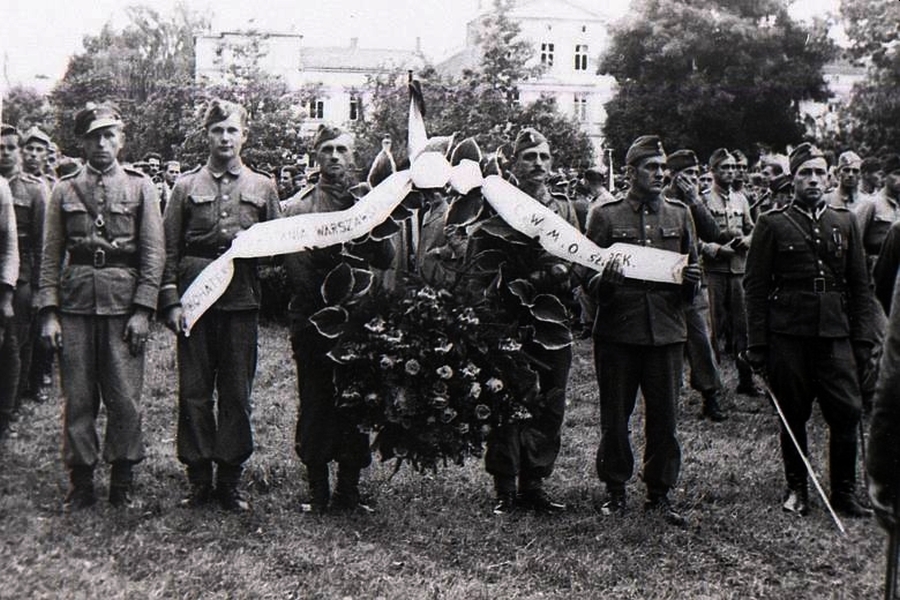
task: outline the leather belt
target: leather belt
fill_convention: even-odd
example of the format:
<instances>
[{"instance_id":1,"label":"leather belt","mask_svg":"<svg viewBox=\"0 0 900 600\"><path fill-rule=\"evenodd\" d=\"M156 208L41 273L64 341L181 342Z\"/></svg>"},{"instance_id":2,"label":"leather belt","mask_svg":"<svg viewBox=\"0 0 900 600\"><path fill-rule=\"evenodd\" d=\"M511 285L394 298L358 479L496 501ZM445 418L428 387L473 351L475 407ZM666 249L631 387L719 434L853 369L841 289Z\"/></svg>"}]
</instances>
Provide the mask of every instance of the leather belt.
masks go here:
<instances>
[{"instance_id":1,"label":"leather belt","mask_svg":"<svg viewBox=\"0 0 900 600\"><path fill-rule=\"evenodd\" d=\"M821 277L809 279L784 279L779 283L778 288L785 291L809 291L817 293L836 292L843 292L845 288L843 284Z\"/></svg>"},{"instance_id":2,"label":"leather belt","mask_svg":"<svg viewBox=\"0 0 900 600\"><path fill-rule=\"evenodd\" d=\"M82 251L74 252L70 255L69 262L70 265L80 265L91 266L95 268L117 267L122 268L139 268L139 259L133 254L112 254L101 248L96 248L93 252L87 251Z\"/></svg>"}]
</instances>

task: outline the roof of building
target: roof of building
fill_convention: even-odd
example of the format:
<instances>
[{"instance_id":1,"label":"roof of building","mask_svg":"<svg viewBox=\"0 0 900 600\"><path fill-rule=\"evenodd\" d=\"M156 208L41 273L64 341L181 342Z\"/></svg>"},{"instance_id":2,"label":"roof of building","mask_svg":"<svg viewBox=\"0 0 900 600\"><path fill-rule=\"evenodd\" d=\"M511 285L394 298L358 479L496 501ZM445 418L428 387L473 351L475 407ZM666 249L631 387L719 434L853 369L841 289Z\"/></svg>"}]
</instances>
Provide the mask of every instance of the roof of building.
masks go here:
<instances>
[{"instance_id":1,"label":"roof of building","mask_svg":"<svg viewBox=\"0 0 900 600\"><path fill-rule=\"evenodd\" d=\"M420 52L404 50L362 48L355 46L344 47L303 47L300 51L300 64L302 70L351 71L363 71L388 70L399 67L420 68L427 62Z\"/></svg>"}]
</instances>

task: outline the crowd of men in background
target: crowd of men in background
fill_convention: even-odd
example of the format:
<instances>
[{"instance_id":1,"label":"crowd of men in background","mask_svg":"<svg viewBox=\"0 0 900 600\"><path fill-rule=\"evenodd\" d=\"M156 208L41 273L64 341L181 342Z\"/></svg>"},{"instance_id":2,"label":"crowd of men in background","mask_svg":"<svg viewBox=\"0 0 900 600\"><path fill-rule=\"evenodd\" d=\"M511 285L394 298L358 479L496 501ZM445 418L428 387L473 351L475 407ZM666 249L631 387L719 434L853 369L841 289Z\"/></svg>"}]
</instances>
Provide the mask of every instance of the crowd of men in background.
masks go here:
<instances>
[{"instance_id":1,"label":"crowd of men in background","mask_svg":"<svg viewBox=\"0 0 900 600\"><path fill-rule=\"evenodd\" d=\"M721 148L701 159L690 148L667 152L656 135L637 138L616 174L605 165L578 171L553 168L550 144L539 131L524 129L500 165L517 186L603 247L622 242L667 249L689 256L681 288L622 279L613 266L596 275L553 263L552 278L570 287L552 292L574 310L573 329L593 339L601 405L601 438L596 470L608 493L600 511L609 516L627 509L626 485L634 468L628 425L639 388L646 402L645 509L659 511L669 522L684 523L667 496L679 476L681 457L674 426L685 357L690 365L690 385L703 396L702 416L716 423L727 419L721 363L733 360L739 377L735 395L762 396L754 376L764 370L788 411L781 438L788 488L782 508L801 515L809 511L807 479L799 454L807 452L805 429L813 399L819 399L830 429L831 500L838 513L858 518L871 513L856 497L857 424L875 391L874 368L900 255L900 155L888 152L863 158L851 150L830 158L809 144L751 161L742 150ZM240 162L241 145L246 137L246 111L218 100L207 112L208 162L183 174L180 162L153 152L129 166L116 160L125 138L117 110L94 104L75 119L86 162L63 156L46 133L3 125L0 166L15 219L18 280L0 282L11 303L0 340L0 439L11 431L23 399L45 397L53 356L60 351L66 409L64 453L72 485L66 504L79 509L95 502L92 479L99 452L90 412L96 413L96 386L106 402L118 394L128 396L113 416L122 427L107 436L103 457L111 465L110 502L126 506L132 501L132 465L142 459L138 397L147 322L154 310L179 337L179 459L186 465L190 487L185 505L201 506L216 496L226 510L250 509L238 487L243 465L252 450L249 400L255 368L258 282L250 271L238 273L227 293L185 338L178 297L193 277L227 249L236 234L257 222L289 215L340 210L352 204L353 139L339 128L322 128L313 143L314 167L302 162L258 172ZM301 380L297 450L309 470L309 510L326 510L330 502L368 510L358 491L359 471L368 464L365 440L354 440L352 458L331 447L337 434L326 408L331 383L307 368L318 360L318 337L306 319L313 306L291 327ZM496 483L496 515L522 509L553 513L567 508L543 491L558 451L571 351L545 355L547 412L554 424L537 433L501 431L489 441L486 464ZM335 253L319 251L287 262L301 291ZM109 267L129 270L131 283L78 284L78 279L109 275ZM328 487L328 461L341 462L335 501ZM382 249L380 260L386 268L398 249ZM875 304L869 283L872 273L883 308ZM214 389L220 404L217 418L211 410ZM302 294L296 293L291 309L298 314ZM447 243L447 232L439 231L434 243ZM474 227L471 246L482 243ZM800 439L793 447L787 429ZM527 445L541 437L541 448Z\"/></svg>"}]
</instances>

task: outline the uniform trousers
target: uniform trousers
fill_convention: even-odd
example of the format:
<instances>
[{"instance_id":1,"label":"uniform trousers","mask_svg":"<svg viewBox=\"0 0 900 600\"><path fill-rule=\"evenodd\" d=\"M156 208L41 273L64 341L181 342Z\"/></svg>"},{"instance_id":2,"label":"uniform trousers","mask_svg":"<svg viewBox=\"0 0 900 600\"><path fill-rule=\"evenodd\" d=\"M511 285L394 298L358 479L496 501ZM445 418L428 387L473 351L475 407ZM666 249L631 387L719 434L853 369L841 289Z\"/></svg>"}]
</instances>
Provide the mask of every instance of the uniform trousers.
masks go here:
<instances>
[{"instance_id":1,"label":"uniform trousers","mask_svg":"<svg viewBox=\"0 0 900 600\"><path fill-rule=\"evenodd\" d=\"M295 437L295 449L300 459L305 465L322 466L336 460L343 468L359 469L369 466L371 459L368 435L361 433L356 426L340 420L336 404L333 363L326 355L333 343L322 335L303 317L304 324L292 326L291 339L298 377L299 409Z\"/></svg>"},{"instance_id":2,"label":"uniform trousers","mask_svg":"<svg viewBox=\"0 0 900 600\"><path fill-rule=\"evenodd\" d=\"M829 428L829 460L832 493L854 490L858 424L861 414L861 400L851 342L846 338L825 338L782 335L772 333L770 337L767 369L769 383L802 450L808 457L806 424L810 417L814 400L818 400L824 418ZM804 488L808 478L805 466L782 423L780 438L783 459L788 486L793 489Z\"/></svg>"},{"instance_id":3,"label":"uniform trousers","mask_svg":"<svg viewBox=\"0 0 900 600\"><path fill-rule=\"evenodd\" d=\"M543 479L551 474L561 446L561 430L564 419L566 400L566 391L572 360L572 349L548 350L529 342L523 349L542 364L534 366L538 373L540 391L536 405L531 410L532 418L522 421L514 421L492 430L488 437L485 458L485 466L488 473L494 476L499 492L514 492L516 475L519 479L519 490L538 489Z\"/></svg>"},{"instance_id":4,"label":"uniform trousers","mask_svg":"<svg viewBox=\"0 0 900 600\"><path fill-rule=\"evenodd\" d=\"M99 442L95 424L101 401L106 408L107 420L102 458L109 463L135 463L144 459L140 405L140 399L143 381L144 358L143 353L133 356L123 336L129 316L100 316L61 313L62 347L60 354L61 383L64 409L63 424L64 437L63 446L64 463L69 467L94 467L98 461Z\"/></svg>"},{"instance_id":5,"label":"uniform trousers","mask_svg":"<svg viewBox=\"0 0 900 600\"><path fill-rule=\"evenodd\" d=\"M732 355L736 357L747 349L747 335L746 311L742 280L742 274L708 272L709 300L714 321L714 327L717 339L713 342L718 344L719 348L729 348ZM737 366L740 382L747 383L752 382L752 373L749 367L738 361Z\"/></svg>"},{"instance_id":6,"label":"uniform trousers","mask_svg":"<svg viewBox=\"0 0 900 600\"><path fill-rule=\"evenodd\" d=\"M723 385L711 340L709 330L709 305L707 288L703 286L685 310L685 314L687 329L686 353L690 367L690 386L705 395L722 389Z\"/></svg>"},{"instance_id":7,"label":"uniform trousers","mask_svg":"<svg viewBox=\"0 0 900 600\"><path fill-rule=\"evenodd\" d=\"M664 495L676 484L680 470L681 450L676 435L676 412L683 364L684 344L679 343L656 346L627 344L595 340L594 355L600 391L600 410L601 438L596 460L598 476L610 490L623 491L634 470L634 458L631 444L629 422L635 407L638 390L642 391L645 406L644 417L645 447L643 461L643 478L649 495Z\"/></svg>"},{"instance_id":8,"label":"uniform trousers","mask_svg":"<svg viewBox=\"0 0 900 600\"><path fill-rule=\"evenodd\" d=\"M213 462L222 466L239 468L252 454L251 393L257 362L258 310L225 311L214 308L205 313L192 328L189 337L179 336L177 349L179 365L179 403L177 449L178 459L189 467L203 468Z\"/></svg>"}]
</instances>

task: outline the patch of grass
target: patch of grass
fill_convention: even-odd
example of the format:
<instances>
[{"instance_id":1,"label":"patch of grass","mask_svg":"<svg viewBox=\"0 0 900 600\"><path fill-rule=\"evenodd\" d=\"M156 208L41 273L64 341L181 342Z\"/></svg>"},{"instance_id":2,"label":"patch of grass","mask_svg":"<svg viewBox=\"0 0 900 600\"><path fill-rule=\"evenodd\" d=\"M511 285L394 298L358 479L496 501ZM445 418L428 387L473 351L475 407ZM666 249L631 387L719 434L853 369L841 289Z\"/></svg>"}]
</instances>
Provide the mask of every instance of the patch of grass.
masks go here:
<instances>
[{"instance_id":1,"label":"patch of grass","mask_svg":"<svg viewBox=\"0 0 900 600\"><path fill-rule=\"evenodd\" d=\"M618 518L601 518L593 509L602 493L593 467L599 435L599 408L589 341L576 345L562 453L547 488L572 508L554 519L522 513L500 518L491 515L491 481L478 460L425 475L378 461L364 473L363 491L377 503L376 515L305 515L298 511L298 498L305 492L304 472L292 451L297 410L296 376L285 329L277 324L261 327L259 365L254 392L255 451L244 476L255 509L249 516L176 508L186 481L174 454L176 400L175 343L163 328L154 328L145 375L144 420L147 458L138 469L140 508L118 512L102 500L93 509L66 516L60 509L67 481L60 457L60 409L57 401L27 405L14 437L0 445L0 598L309 598L313 599L678 598L870 598L882 594L884 536L873 521L845 521L847 536L841 536L818 501L811 516L798 520L779 509L783 485L776 417L764 400L730 396L725 403L731 418L721 425L699 420L699 397L689 390L683 394L679 427L684 469L672 499L691 521L687 529L675 529L641 511L644 488L637 478L629 485L629 512ZM826 430L818 412L810 423L812 460L827 490ZM632 421L633 441L640 457L643 421L640 405ZM105 495L107 473L98 469L98 494ZM733 385L735 373L728 367L725 378Z\"/></svg>"}]
</instances>

